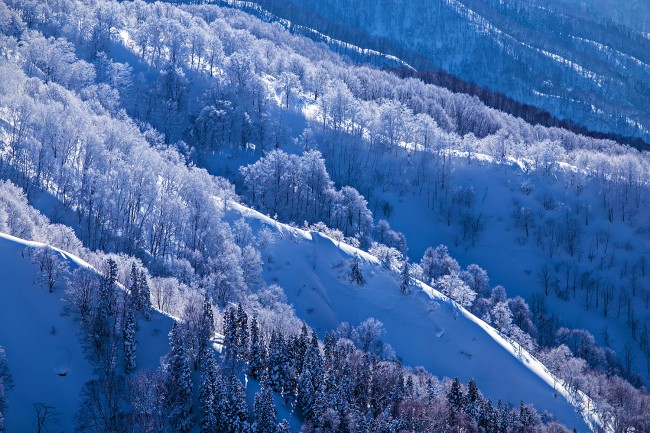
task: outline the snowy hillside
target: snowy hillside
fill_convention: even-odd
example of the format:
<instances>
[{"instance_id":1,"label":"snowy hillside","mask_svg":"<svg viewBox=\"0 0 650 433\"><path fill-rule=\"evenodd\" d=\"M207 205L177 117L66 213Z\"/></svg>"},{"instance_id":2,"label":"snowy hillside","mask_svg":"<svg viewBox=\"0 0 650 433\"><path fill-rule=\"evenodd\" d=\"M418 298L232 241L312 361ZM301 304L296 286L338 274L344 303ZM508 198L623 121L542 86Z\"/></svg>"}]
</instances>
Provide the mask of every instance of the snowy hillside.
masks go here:
<instances>
[{"instance_id":1,"label":"snowy hillside","mask_svg":"<svg viewBox=\"0 0 650 433\"><path fill-rule=\"evenodd\" d=\"M273 244L262 250L264 262L264 277L267 282L281 285L299 317L323 335L327 331L334 331L343 321L355 326L372 317L383 323L385 334L382 339L393 347L399 360L410 367L422 366L437 376L459 377L463 381L474 378L486 396L495 401L500 398L514 405L521 401L532 403L538 410L551 412L562 423L579 431L587 431L585 422L572 404L567 401L569 394L548 372L544 367L517 344L507 340L491 327L440 293L420 282L413 285L413 294L405 295L400 292L397 272L383 269L378 259L360 250L334 241L330 238L316 232L308 232L283 225L242 206L234 206L233 217L244 215L257 234L264 226L275 230L276 238ZM349 279L350 260L356 255L361 256L366 284L358 285ZM593 414L585 411L585 419L591 424Z\"/></svg>"},{"instance_id":2,"label":"snowy hillside","mask_svg":"<svg viewBox=\"0 0 650 433\"><path fill-rule=\"evenodd\" d=\"M641 31L647 23L630 28L616 22L635 21L635 13L643 17L648 6L625 3L624 9L614 11L610 2L581 2L579 6L561 1L487 1L461 0L362 2L331 0L321 2L260 0L251 3L265 8L274 14L299 26L311 27L331 37L396 56L418 69L433 71L441 70L519 101L542 108L558 118L572 121L592 130L648 139L647 92L635 90L648 88L647 73L650 63L647 45ZM344 47L337 51L348 54ZM238 2L223 1L224 5Z\"/></svg>"},{"instance_id":3,"label":"snowy hillside","mask_svg":"<svg viewBox=\"0 0 650 433\"><path fill-rule=\"evenodd\" d=\"M80 404L82 386L94 378L93 366L89 361L80 341L80 326L74 315L64 309L63 288L57 284L52 294L38 283L39 272L38 265L30 261L29 253L36 247L43 247L38 243L25 241L0 232L0 344L5 347L9 370L13 380L13 389L7 393L9 404L5 416L6 428L8 432L35 430L38 418L37 411L41 411L44 428L50 431L74 431L74 418ZM140 328L137 334L138 345L136 357L139 368L157 368L161 359L169 350L168 335L172 325L172 318L156 312L150 322L140 320ZM70 254L57 250L71 271L79 267L89 267L86 262Z\"/></svg>"},{"instance_id":4,"label":"snowy hillside","mask_svg":"<svg viewBox=\"0 0 650 433\"><path fill-rule=\"evenodd\" d=\"M0 1L0 231L67 250L91 263L99 274L71 255L7 237L0 238L0 302L0 313L0 412L9 427L31 425L25 414L48 408L58 384L69 381L71 392L60 401L62 427L93 432L339 433L460 431L566 433L568 428L616 433L650 430L650 396L642 385L650 380L650 307L647 212L650 201L650 154L598 136L535 124L482 103L477 97L355 63L355 55L395 63L382 46L365 52L363 43L351 45L329 33L204 2ZM359 2L357 30L387 36L395 23L434 22L442 37L425 39L472 50L472 67L502 50L517 61L493 69L525 95L526 72L549 76L544 85L579 94L567 111L593 98L607 102L570 117L576 121L606 119L610 108L621 117L645 106L644 92L635 92L626 110L617 111L621 71L631 71L636 89L644 88L646 56L642 47L606 43L591 34L575 33L571 43L587 47L583 57L573 59L560 31L538 46L531 42L549 27L562 30L556 14L527 31L531 3L462 1L404 2L386 14L387 3ZM442 4L437 21L410 7ZM35 369L43 377L44 396L26 378ZM333 16L344 10L345 0L324 0L315 7L331 4ZM102 400L119 401L104 418ZM33 322L24 318L31 307L43 310ZM422 42L422 34L404 32L399 37ZM444 60L461 67L466 56ZM578 29L598 32L577 18ZM6 352L11 383L2 370ZM219 355L210 349L218 332ZM473 37L451 31L458 24Z\"/></svg>"}]
</instances>

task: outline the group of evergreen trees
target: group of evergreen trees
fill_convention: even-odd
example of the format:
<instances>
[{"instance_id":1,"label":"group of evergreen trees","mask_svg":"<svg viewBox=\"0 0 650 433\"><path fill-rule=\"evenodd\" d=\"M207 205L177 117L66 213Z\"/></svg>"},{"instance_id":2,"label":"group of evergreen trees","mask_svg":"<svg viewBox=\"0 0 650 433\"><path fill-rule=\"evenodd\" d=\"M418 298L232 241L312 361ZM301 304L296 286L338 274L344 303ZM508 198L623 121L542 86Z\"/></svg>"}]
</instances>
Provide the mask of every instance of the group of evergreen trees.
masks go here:
<instances>
[{"instance_id":1,"label":"group of evergreen trees","mask_svg":"<svg viewBox=\"0 0 650 433\"><path fill-rule=\"evenodd\" d=\"M468 431L502 432L537 431L567 431L555 423L544 425L535 410L522 404L518 409L500 401L495 408L491 401L483 398L473 380L465 388L457 379L440 381L422 369L406 369L399 362L383 360L375 354L361 350L350 340L338 337L335 333L326 333L323 342L319 341L315 332L303 324L300 333L288 336L274 329L268 339L263 336L255 317L249 317L240 304L223 312L224 336L221 360L217 360L212 350L207 352L201 368L200 401L200 424L202 433L212 431L271 433L288 431L288 423L284 421L278 424L273 394L277 393L280 401L296 410L304 420L303 432L326 432L431 431L464 429ZM255 397L250 419L240 376L244 374L257 381L260 387Z\"/></svg>"}]
</instances>

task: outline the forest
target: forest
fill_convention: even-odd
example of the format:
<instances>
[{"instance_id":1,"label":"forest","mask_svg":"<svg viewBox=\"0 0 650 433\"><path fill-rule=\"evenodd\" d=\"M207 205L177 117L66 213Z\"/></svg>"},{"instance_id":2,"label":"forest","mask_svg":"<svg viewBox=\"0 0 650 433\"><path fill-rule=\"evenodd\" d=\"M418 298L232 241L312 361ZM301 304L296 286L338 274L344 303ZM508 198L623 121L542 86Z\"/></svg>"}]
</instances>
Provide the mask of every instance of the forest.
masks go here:
<instances>
[{"instance_id":1,"label":"forest","mask_svg":"<svg viewBox=\"0 0 650 433\"><path fill-rule=\"evenodd\" d=\"M648 266L644 250L649 238L643 213L648 204L648 154L613 141L580 135L562 128L534 125L485 105L477 98L352 62L324 46L239 11L210 5L175 5L164 3L59 0L51 2L7 0L0 5L0 230L21 238L43 242L83 258L97 270L68 270L51 247L36 248L29 254L45 291L62 292L67 310L79 321L80 339L97 377L83 386L75 427L81 431L180 431L285 432L292 428L276 414L283 404L301 422L303 431L569 431L547 413L539 413L526 402L491 401L479 392L480 382L441 378L414 365L405 365L381 341L381 323L372 319L327 330L309 329L278 286L263 277L275 234L232 215L233 206L245 204L279 222L317 232L377 257L386 271L393 273L404 296L415 296L421 282L432 286L544 363L581 408L593 402L594 431L649 431L650 398L645 390L650 369ZM508 226L504 239L534 255L527 281L535 290L524 296L514 287L491 284L488 271L473 263L462 266L449 250L478 251L495 231ZM169 335L169 353L156 368L137 369L135 330L155 313L176 319ZM410 236L400 213L407 206L451 240L447 246ZM12 396L11 371L0 348L0 426ZM572 327L559 311L575 307L593 319L581 328ZM357 258L345 264L351 287L363 285L366 277ZM481 183L505 181L498 209ZM251 406L244 395L248 380L259 386Z\"/></svg>"}]
</instances>

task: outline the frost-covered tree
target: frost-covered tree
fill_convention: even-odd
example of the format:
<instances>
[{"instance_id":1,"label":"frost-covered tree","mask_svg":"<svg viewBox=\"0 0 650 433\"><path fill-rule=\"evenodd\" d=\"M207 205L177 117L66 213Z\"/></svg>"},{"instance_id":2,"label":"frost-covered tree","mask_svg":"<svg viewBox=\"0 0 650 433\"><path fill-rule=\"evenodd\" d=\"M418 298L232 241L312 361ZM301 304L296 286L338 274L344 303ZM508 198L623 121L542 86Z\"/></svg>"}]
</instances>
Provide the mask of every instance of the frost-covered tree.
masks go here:
<instances>
[{"instance_id":1,"label":"frost-covered tree","mask_svg":"<svg viewBox=\"0 0 650 433\"><path fill-rule=\"evenodd\" d=\"M175 321L169 335L170 343L170 350L167 368L167 387L170 394L170 401L174 402L174 406L167 409L173 410L172 419L172 424L182 432L189 432L192 427L192 416L193 384L184 343L184 334L181 326Z\"/></svg>"},{"instance_id":2,"label":"frost-covered tree","mask_svg":"<svg viewBox=\"0 0 650 433\"><path fill-rule=\"evenodd\" d=\"M460 273L460 276L467 285L478 295L484 297L489 296L489 278L486 271L475 264L470 264L467 268Z\"/></svg>"},{"instance_id":3,"label":"frost-covered tree","mask_svg":"<svg viewBox=\"0 0 650 433\"><path fill-rule=\"evenodd\" d=\"M71 277L68 281L65 293L67 301L71 303L75 311L80 314L82 321L86 322L90 318L90 314L94 305L96 304L97 300L98 289L100 284L100 277L95 271L84 267L80 267L73 272Z\"/></svg>"},{"instance_id":4,"label":"frost-covered tree","mask_svg":"<svg viewBox=\"0 0 650 433\"><path fill-rule=\"evenodd\" d=\"M399 286L402 294L408 294L411 292L411 288L413 283L413 279L411 275L410 268L410 264L406 261L405 261L402 269L400 275L400 282Z\"/></svg>"},{"instance_id":5,"label":"frost-covered tree","mask_svg":"<svg viewBox=\"0 0 650 433\"><path fill-rule=\"evenodd\" d=\"M117 311L117 300L116 287L118 271L117 262L111 258L109 258L106 263L106 270L101 282L99 289L99 308L102 315L104 317L115 315Z\"/></svg>"},{"instance_id":6,"label":"frost-covered tree","mask_svg":"<svg viewBox=\"0 0 650 433\"><path fill-rule=\"evenodd\" d=\"M465 307L470 307L475 299L477 294L462 280L458 274L452 273L441 277L434 282L434 287L441 292L460 304Z\"/></svg>"},{"instance_id":7,"label":"frost-covered tree","mask_svg":"<svg viewBox=\"0 0 650 433\"><path fill-rule=\"evenodd\" d=\"M277 425L277 418L275 405L271 388L268 385L264 379L260 391L256 394L254 404L254 414L253 433L276 433Z\"/></svg>"},{"instance_id":8,"label":"frost-covered tree","mask_svg":"<svg viewBox=\"0 0 650 433\"><path fill-rule=\"evenodd\" d=\"M250 433L250 425L248 421L249 413L246 401L246 395L244 386L233 373L226 379L228 394L226 408L224 416L226 427L225 431L229 433Z\"/></svg>"},{"instance_id":9,"label":"frost-covered tree","mask_svg":"<svg viewBox=\"0 0 650 433\"><path fill-rule=\"evenodd\" d=\"M123 334L123 345L125 368L126 375L133 372L136 366L136 350L137 346L136 333L136 321L133 313L131 309L128 309L125 319Z\"/></svg>"},{"instance_id":10,"label":"frost-covered tree","mask_svg":"<svg viewBox=\"0 0 650 433\"><path fill-rule=\"evenodd\" d=\"M38 247L33 254L34 262L39 266L39 280L43 286L47 288L51 294L54 290L55 286L58 281L68 273L68 268L66 264L63 260L61 254L57 253L52 247Z\"/></svg>"},{"instance_id":11,"label":"frost-covered tree","mask_svg":"<svg viewBox=\"0 0 650 433\"><path fill-rule=\"evenodd\" d=\"M361 267L361 261L359 256L356 253L350 261L349 268L349 278L354 284L361 285L365 284L365 279Z\"/></svg>"},{"instance_id":12,"label":"frost-covered tree","mask_svg":"<svg viewBox=\"0 0 650 433\"><path fill-rule=\"evenodd\" d=\"M253 379L259 379L265 371L266 365L266 349L263 336L260 331L256 316L253 316L250 326L250 344L248 368L249 373Z\"/></svg>"},{"instance_id":13,"label":"frost-covered tree","mask_svg":"<svg viewBox=\"0 0 650 433\"><path fill-rule=\"evenodd\" d=\"M219 430L222 421L221 404L221 396L223 385L223 381L218 371L218 366L214 356L213 351L208 351L204 357L201 372L202 380L199 392L199 401L201 413L201 418L200 422L201 432L207 433Z\"/></svg>"},{"instance_id":14,"label":"frost-covered tree","mask_svg":"<svg viewBox=\"0 0 650 433\"><path fill-rule=\"evenodd\" d=\"M449 255L447 246L440 245L434 249L430 247L426 250L420 263L423 275L428 283L447 275L459 273L460 269L458 262Z\"/></svg>"}]
</instances>

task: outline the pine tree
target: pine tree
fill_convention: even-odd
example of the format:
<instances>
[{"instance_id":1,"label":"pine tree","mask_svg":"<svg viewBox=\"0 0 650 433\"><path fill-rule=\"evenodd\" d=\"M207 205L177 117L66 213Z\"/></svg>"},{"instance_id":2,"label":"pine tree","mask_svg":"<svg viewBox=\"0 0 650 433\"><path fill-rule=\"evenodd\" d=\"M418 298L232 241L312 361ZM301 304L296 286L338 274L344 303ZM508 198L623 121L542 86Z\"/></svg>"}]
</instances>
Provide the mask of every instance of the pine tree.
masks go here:
<instances>
[{"instance_id":1,"label":"pine tree","mask_svg":"<svg viewBox=\"0 0 650 433\"><path fill-rule=\"evenodd\" d=\"M223 383L217 369L217 364L212 350L209 350L205 355L202 366L202 381L199 393L199 398L201 409L201 433L209 433L219 431L221 418L221 388Z\"/></svg>"},{"instance_id":2,"label":"pine tree","mask_svg":"<svg viewBox=\"0 0 650 433\"><path fill-rule=\"evenodd\" d=\"M195 362L195 370L203 363L203 359L207 351L210 351L210 342L215 333L214 318L212 307L209 296L206 293L203 300L201 316L196 328L197 350Z\"/></svg>"},{"instance_id":3,"label":"pine tree","mask_svg":"<svg viewBox=\"0 0 650 433\"><path fill-rule=\"evenodd\" d=\"M365 285L365 279L362 272L361 268L360 259L358 255L359 254L355 254L351 261L350 266L349 274L350 280L358 285Z\"/></svg>"},{"instance_id":4,"label":"pine tree","mask_svg":"<svg viewBox=\"0 0 650 433\"><path fill-rule=\"evenodd\" d=\"M318 339L316 332L312 329L311 341L305 359L305 368L309 369L313 378L314 388L317 388L318 384L322 382L324 373L323 359L320 351Z\"/></svg>"},{"instance_id":5,"label":"pine tree","mask_svg":"<svg viewBox=\"0 0 650 433\"><path fill-rule=\"evenodd\" d=\"M412 282L412 278L410 272L410 266L407 260L406 262L405 260L403 268L400 275L400 289L403 294L409 294L411 291Z\"/></svg>"},{"instance_id":6,"label":"pine tree","mask_svg":"<svg viewBox=\"0 0 650 433\"><path fill-rule=\"evenodd\" d=\"M169 335L170 339L170 350L168 370L168 380L169 384L168 388L173 395L170 400L175 402L174 412L174 419L180 431L187 432L191 430L192 424L191 420L193 387L190 369L183 341L184 338L181 326L175 321Z\"/></svg>"},{"instance_id":7,"label":"pine tree","mask_svg":"<svg viewBox=\"0 0 650 433\"><path fill-rule=\"evenodd\" d=\"M285 395L291 391L291 383L290 376L288 372L289 366L288 367L289 359L287 352L287 344L280 333L274 330L272 333L269 345L268 364L269 383L274 390Z\"/></svg>"},{"instance_id":8,"label":"pine tree","mask_svg":"<svg viewBox=\"0 0 650 433\"><path fill-rule=\"evenodd\" d=\"M498 425L497 414L493 407L492 403L493 402L489 399L484 402L480 411L479 422L479 426L483 427L486 433L498 433Z\"/></svg>"},{"instance_id":9,"label":"pine tree","mask_svg":"<svg viewBox=\"0 0 650 433\"><path fill-rule=\"evenodd\" d=\"M327 332L326 331L323 342L324 356L324 364L325 368L334 368L334 363L336 348L336 339L333 333Z\"/></svg>"},{"instance_id":10,"label":"pine tree","mask_svg":"<svg viewBox=\"0 0 650 433\"><path fill-rule=\"evenodd\" d=\"M313 379L309 369L305 369L299 376L297 384L297 400L298 406L306 418L311 419L315 401L315 389L313 385Z\"/></svg>"},{"instance_id":11,"label":"pine tree","mask_svg":"<svg viewBox=\"0 0 650 433\"><path fill-rule=\"evenodd\" d=\"M130 294L129 299L132 308L136 311L142 311L141 298L140 293L139 274L137 269L135 263L132 263L129 279L130 282L129 289Z\"/></svg>"},{"instance_id":12,"label":"pine tree","mask_svg":"<svg viewBox=\"0 0 650 433\"><path fill-rule=\"evenodd\" d=\"M140 307L146 320L150 320L152 307L151 305L150 290L145 270L144 269L140 271L138 281L138 289L139 287L138 296L139 294L138 304Z\"/></svg>"},{"instance_id":13,"label":"pine tree","mask_svg":"<svg viewBox=\"0 0 650 433\"><path fill-rule=\"evenodd\" d=\"M468 384L467 394L465 398L465 405L467 414L474 419L478 419L481 408L483 402L475 380L471 378Z\"/></svg>"},{"instance_id":14,"label":"pine tree","mask_svg":"<svg viewBox=\"0 0 650 433\"><path fill-rule=\"evenodd\" d=\"M253 425L253 431L256 433L276 433L276 428L277 418L275 405L273 399L273 394L266 380L263 380L262 386L259 392L256 394L254 404L254 415L255 421Z\"/></svg>"},{"instance_id":15,"label":"pine tree","mask_svg":"<svg viewBox=\"0 0 650 433\"><path fill-rule=\"evenodd\" d=\"M234 373L237 362L237 342L236 327L237 323L234 308L229 308L224 311L223 322L223 332L224 336L223 345L223 359L225 368L229 370L229 373Z\"/></svg>"},{"instance_id":16,"label":"pine tree","mask_svg":"<svg viewBox=\"0 0 650 433\"><path fill-rule=\"evenodd\" d=\"M224 418L225 419L226 429L229 433L246 433L250 431L250 426L248 422L248 408L246 400L245 388L237 377L233 374L230 374L228 381L228 401Z\"/></svg>"},{"instance_id":17,"label":"pine tree","mask_svg":"<svg viewBox=\"0 0 650 433\"><path fill-rule=\"evenodd\" d=\"M107 259L107 273L102 279L99 291L99 308L103 317L113 316L116 312L117 304L115 285L117 281L117 263L112 259Z\"/></svg>"},{"instance_id":18,"label":"pine tree","mask_svg":"<svg viewBox=\"0 0 650 433\"><path fill-rule=\"evenodd\" d=\"M458 378L455 378L452 383L450 390L447 396L452 411L457 412L462 411L464 403L464 398L462 390L461 384Z\"/></svg>"},{"instance_id":19,"label":"pine tree","mask_svg":"<svg viewBox=\"0 0 650 433\"><path fill-rule=\"evenodd\" d=\"M237 359L241 361L247 361L248 359L249 334L248 327L248 315L244 310L242 304L240 303L237 308L236 319L236 327L235 325L236 333Z\"/></svg>"},{"instance_id":20,"label":"pine tree","mask_svg":"<svg viewBox=\"0 0 650 433\"><path fill-rule=\"evenodd\" d=\"M266 354L264 341L259 329L255 315L251 320L250 331L250 351L248 368L250 376L254 379L260 378L266 367Z\"/></svg>"},{"instance_id":21,"label":"pine tree","mask_svg":"<svg viewBox=\"0 0 650 433\"><path fill-rule=\"evenodd\" d=\"M295 361L295 378L296 382L298 378L301 373L302 373L309 344L309 335L307 326L303 321L300 334L294 336L292 342L293 350L293 354Z\"/></svg>"},{"instance_id":22,"label":"pine tree","mask_svg":"<svg viewBox=\"0 0 650 433\"><path fill-rule=\"evenodd\" d=\"M125 371L127 375L133 372L136 367L136 351L137 343L135 330L136 326L135 319L132 310L128 309L125 320L123 335L125 365Z\"/></svg>"}]
</instances>

